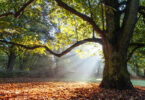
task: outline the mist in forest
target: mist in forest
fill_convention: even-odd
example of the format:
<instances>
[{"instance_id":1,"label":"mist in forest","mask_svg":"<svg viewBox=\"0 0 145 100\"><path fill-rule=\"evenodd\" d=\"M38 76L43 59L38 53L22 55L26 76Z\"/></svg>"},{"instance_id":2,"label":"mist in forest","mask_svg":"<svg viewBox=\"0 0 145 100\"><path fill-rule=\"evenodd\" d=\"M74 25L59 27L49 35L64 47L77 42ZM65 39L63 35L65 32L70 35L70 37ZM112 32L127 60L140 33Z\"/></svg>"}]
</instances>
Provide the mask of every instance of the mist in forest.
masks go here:
<instances>
[{"instance_id":1,"label":"mist in forest","mask_svg":"<svg viewBox=\"0 0 145 100\"><path fill-rule=\"evenodd\" d=\"M68 80L78 80L89 81L98 79L102 78L102 74L104 65L103 61L104 61L102 56L103 56L101 52L102 52L102 47L98 44L95 44L91 45L83 45L71 51L71 52L64 56L59 58L58 57L54 57L53 60L54 60L53 67L55 69L55 73L54 73L56 77L54 78L60 78Z\"/></svg>"},{"instance_id":2,"label":"mist in forest","mask_svg":"<svg viewBox=\"0 0 145 100\"><path fill-rule=\"evenodd\" d=\"M35 55L29 56L26 55L23 59L18 57L16 58L14 63L13 66L13 73L10 73L10 77L30 77L43 78L48 78L56 80L81 81L101 81L104 67L104 61L103 56L102 49L101 45L94 43L90 44L85 44L78 47L72 50L72 51L65 55L61 57L57 57L53 55L49 54L43 55ZM128 66L128 70L132 75L136 77L137 76L136 72L134 72L130 66ZM1 72L5 72L6 77L9 77L7 74L7 70L6 72L4 68L6 68L3 63L3 65L4 67L0 69ZM59 53L65 50L65 49L58 52L57 50L53 52ZM3 62L9 61L5 59ZM4 58L8 57L6 56L2 57ZM1 75L2 78L5 75ZM21 75L18 73L22 73Z\"/></svg>"},{"instance_id":3,"label":"mist in forest","mask_svg":"<svg viewBox=\"0 0 145 100\"><path fill-rule=\"evenodd\" d=\"M53 78L62 79L73 81L100 81L102 80L102 76L104 67L104 61L103 56L102 49L101 45L93 43L92 45L85 45L85 44L80 46L76 48L66 55L65 55L61 57L57 57L53 56L53 65L52 69L54 69L53 74L55 77ZM136 76L135 72L132 70L130 66L128 66L128 70L131 75Z\"/></svg>"}]
</instances>

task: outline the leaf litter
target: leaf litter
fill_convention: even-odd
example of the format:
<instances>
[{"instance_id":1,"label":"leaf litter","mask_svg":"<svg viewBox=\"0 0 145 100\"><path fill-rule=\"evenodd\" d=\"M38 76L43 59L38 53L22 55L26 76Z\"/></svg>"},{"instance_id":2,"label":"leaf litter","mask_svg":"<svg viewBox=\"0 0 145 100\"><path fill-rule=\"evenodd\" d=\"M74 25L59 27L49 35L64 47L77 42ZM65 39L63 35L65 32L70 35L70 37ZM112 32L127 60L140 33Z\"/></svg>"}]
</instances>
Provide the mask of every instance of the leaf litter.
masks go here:
<instances>
[{"instance_id":1,"label":"leaf litter","mask_svg":"<svg viewBox=\"0 0 145 100\"><path fill-rule=\"evenodd\" d=\"M41 82L43 81L37 82L33 82L33 81L31 82L10 82L10 83L8 82L4 83L4 82L0 84L0 99L5 100L121 100L145 100L145 87L136 87L135 86L136 90L121 90L103 89L98 87L99 85L98 83L90 82L69 82L51 81L52 82L47 81Z\"/></svg>"}]
</instances>

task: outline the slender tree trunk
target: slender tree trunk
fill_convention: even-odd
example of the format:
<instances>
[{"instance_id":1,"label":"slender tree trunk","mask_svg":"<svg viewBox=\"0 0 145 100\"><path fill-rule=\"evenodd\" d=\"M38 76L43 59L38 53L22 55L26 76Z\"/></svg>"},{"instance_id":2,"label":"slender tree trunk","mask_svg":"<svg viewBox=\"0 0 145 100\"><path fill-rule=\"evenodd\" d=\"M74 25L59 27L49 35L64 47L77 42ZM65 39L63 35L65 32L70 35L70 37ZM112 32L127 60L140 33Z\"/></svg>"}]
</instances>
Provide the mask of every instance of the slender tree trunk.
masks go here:
<instances>
[{"instance_id":1,"label":"slender tree trunk","mask_svg":"<svg viewBox=\"0 0 145 100\"><path fill-rule=\"evenodd\" d=\"M23 71L25 67L25 62L26 62L25 58L19 58L20 62L19 67L19 69Z\"/></svg>"},{"instance_id":2,"label":"slender tree trunk","mask_svg":"<svg viewBox=\"0 0 145 100\"><path fill-rule=\"evenodd\" d=\"M16 58L15 54L11 51L8 59L8 64L7 69L8 71L12 71L13 70L13 66Z\"/></svg>"},{"instance_id":3,"label":"slender tree trunk","mask_svg":"<svg viewBox=\"0 0 145 100\"><path fill-rule=\"evenodd\" d=\"M136 73L139 77L139 67L136 61Z\"/></svg>"},{"instance_id":4,"label":"slender tree trunk","mask_svg":"<svg viewBox=\"0 0 145 100\"><path fill-rule=\"evenodd\" d=\"M128 89L133 89L133 86L130 80L130 76L127 69L127 62L126 57L127 53L126 50L117 49L116 46L108 45L104 45L103 49L105 60L105 64L103 74L103 79L100 85L101 88L112 89L117 89L121 90Z\"/></svg>"}]
</instances>

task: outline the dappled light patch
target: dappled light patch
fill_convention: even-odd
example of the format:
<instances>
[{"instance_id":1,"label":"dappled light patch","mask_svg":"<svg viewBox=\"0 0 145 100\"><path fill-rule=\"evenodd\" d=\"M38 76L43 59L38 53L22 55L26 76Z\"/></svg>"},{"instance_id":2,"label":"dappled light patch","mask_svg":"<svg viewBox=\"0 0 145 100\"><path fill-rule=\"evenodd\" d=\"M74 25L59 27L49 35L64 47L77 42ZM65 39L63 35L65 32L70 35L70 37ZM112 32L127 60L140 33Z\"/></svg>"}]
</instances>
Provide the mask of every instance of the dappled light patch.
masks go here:
<instances>
[{"instance_id":1,"label":"dappled light patch","mask_svg":"<svg viewBox=\"0 0 145 100\"><path fill-rule=\"evenodd\" d=\"M6 83L0 84L0 99L43 99L66 99L64 100L69 99L67 100L74 99L80 99L84 100L89 99L95 99L95 98L103 100L106 99L137 99L141 100L145 99L145 87L136 87L136 90L123 90L123 91L107 89L107 90L99 88L98 86L99 84L91 82L57 82L54 81L50 82L36 82L18 83Z\"/></svg>"}]
</instances>

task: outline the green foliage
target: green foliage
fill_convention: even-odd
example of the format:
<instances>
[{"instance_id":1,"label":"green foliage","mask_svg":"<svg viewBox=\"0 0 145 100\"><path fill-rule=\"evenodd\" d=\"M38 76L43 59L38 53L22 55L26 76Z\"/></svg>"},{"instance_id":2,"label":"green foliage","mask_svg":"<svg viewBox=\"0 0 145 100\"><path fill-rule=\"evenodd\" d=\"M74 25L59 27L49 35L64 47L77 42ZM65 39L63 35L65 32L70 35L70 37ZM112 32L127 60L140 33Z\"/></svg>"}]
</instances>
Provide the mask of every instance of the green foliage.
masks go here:
<instances>
[{"instance_id":1,"label":"green foliage","mask_svg":"<svg viewBox=\"0 0 145 100\"><path fill-rule=\"evenodd\" d=\"M98 56L99 57L103 56L102 48L100 44L92 43L87 43L81 46L76 49L75 48L75 52L79 55L80 58L84 58Z\"/></svg>"},{"instance_id":2,"label":"green foliage","mask_svg":"<svg viewBox=\"0 0 145 100\"><path fill-rule=\"evenodd\" d=\"M47 40L48 41L52 39L50 38L49 38L48 34L50 30L49 23L48 21L44 20L44 17L47 15L44 13L47 13L46 8L43 7L46 6L45 2L42 0L36 0L38 1L28 6L19 18L15 18L12 16L11 16L0 18L0 39L20 44L31 46L38 45L42 45L44 43L50 46L52 45L51 42L47 44L45 41ZM19 46L14 45L10 44L2 43L0 41L0 52L7 54L3 57L9 57L11 51L13 51L13 52L17 58L15 62L14 67L14 69L19 66L19 60L18 58L25 59L23 58L27 58L28 54L30 56L35 54L35 55L39 54L40 55L45 55L46 53L45 49L44 48L40 48L33 50L27 50ZM7 0L0 2L0 10L0 14L2 14L8 12L15 12L19 10L22 6L22 5L28 1L14 0ZM7 67L8 59L5 59L5 64L1 64L1 68ZM0 58L1 61L4 59Z\"/></svg>"},{"instance_id":3,"label":"green foliage","mask_svg":"<svg viewBox=\"0 0 145 100\"><path fill-rule=\"evenodd\" d=\"M144 47L137 49L133 54L129 62L130 65L135 72L136 72L136 64L137 64L141 75L143 76L144 75L145 63L145 47ZM144 23L142 20L142 16L138 15L138 19L139 18L134 31L133 37L131 41L131 43L145 43L145 36L144 32L145 34ZM129 50L129 54L134 48L136 47L130 47ZM142 1L141 5L143 3Z\"/></svg>"},{"instance_id":4,"label":"green foliage","mask_svg":"<svg viewBox=\"0 0 145 100\"><path fill-rule=\"evenodd\" d=\"M50 14L48 15L51 22L57 25L57 28L61 31L57 34L56 35L56 45L54 46L58 46L60 47L64 45L68 45L76 42L77 41L85 39L89 37L92 37L92 28L88 23L84 21L80 18L65 10L56 5L56 3L50 2ZM86 0L81 1L79 0L67 1L69 0L64 0L67 4L74 8L78 11L87 15L90 16L90 10L88 8L88 4ZM93 7L91 10L94 14L99 16L93 16L95 17L94 19L98 24L99 22L100 24L99 19L102 20L98 17L100 17L99 14L95 14L99 12L100 13L100 11L95 11L96 8L97 6L99 10L100 8L98 3L94 3L94 2L95 1L91 0L91 3Z\"/></svg>"},{"instance_id":5,"label":"green foliage","mask_svg":"<svg viewBox=\"0 0 145 100\"><path fill-rule=\"evenodd\" d=\"M56 4L55 0L37 0L37 1L33 3L28 7L25 10L19 18L14 18L13 16L3 17L5 18L0 18L0 39L8 40L8 41L31 46L37 45L41 45L43 44L47 46L52 50L60 52L64 50L72 44L78 42L76 41L82 40L87 38L91 38L93 33L92 26L88 23L87 22L68 11L67 11L60 7ZM116 10L114 8L101 3L100 0L90 0L90 4L89 6L88 0L62 0L71 7L74 8L81 13L86 15L92 17L94 21L98 24L101 29L103 28L102 21L102 11L101 7L102 5L104 10L105 8L108 14L109 13L113 14ZM46 53L45 49L41 48L33 50L27 50L18 46L13 46L9 44L1 43L0 44L1 46L0 51L9 55L10 50L14 51L15 55L21 58L27 58L26 54L32 56L37 54L41 55L45 55ZM17 12L27 0L0 0L0 15L7 12ZM144 24L142 21L142 15L141 17L136 25L135 31L133 35L133 38L131 42L140 42L145 43L145 35ZM142 49L137 50L132 58L129 63L133 63L136 59L139 66L145 66L144 55L145 48L140 48ZM55 31L53 29L51 30L52 26L54 27L58 30L54 38L47 37L49 32L50 34L50 30ZM80 55L84 55L80 50L76 50ZM140 4L144 6L145 2L141 0ZM96 37L99 37L96 32L95 33ZM133 57L137 57L134 61ZM128 50L130 51L133 49L131 48ZM103 14L105 15L105 13L103 10ZM124 0L120 0L120 2L122 1ZM91 56L94 55L93 53ZM105 27L106 29L106 24Z\"/></svg>"},{"instance_id":6,"label":"green foliage","mask_svg":"<svg viewBox=\"0 0 145 100\"><path fill-rule=\"evenodd\" d=\"M43 8L43 6L41 6L44 2L41 1L43 0L36 0L38 1L34 4L36 5L31 4L30 7L26 8L25 11L19 19L18 17L18 19L11 16L2 18L0 20L0 39L5 39L9 41L14 42L21 44L33 46L34 44L39 45L37 44L42 44L41 38L39 34L43 34L43 32L47 32L49 28L44 24L43 20L41 20L41 16L38 16L41 14L41 10L39 10ZM2 6L0 7L1 13L9 12L9 9L11 9L11 11L15 12L19 10L21 6L26 2L24 0L23 2L20 0L14 0L12 1L2 1L1 4ZM26 50L20 47L16 46L12 48L18 56L19 55L23 56L23 55ZM30 52L31 53L38 53L43 54L45 53L45 49L40 48L42 49L37 49ZM11 46L9 45L3 44L5 46Z\"/></svg>"}]
</instances>

